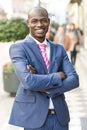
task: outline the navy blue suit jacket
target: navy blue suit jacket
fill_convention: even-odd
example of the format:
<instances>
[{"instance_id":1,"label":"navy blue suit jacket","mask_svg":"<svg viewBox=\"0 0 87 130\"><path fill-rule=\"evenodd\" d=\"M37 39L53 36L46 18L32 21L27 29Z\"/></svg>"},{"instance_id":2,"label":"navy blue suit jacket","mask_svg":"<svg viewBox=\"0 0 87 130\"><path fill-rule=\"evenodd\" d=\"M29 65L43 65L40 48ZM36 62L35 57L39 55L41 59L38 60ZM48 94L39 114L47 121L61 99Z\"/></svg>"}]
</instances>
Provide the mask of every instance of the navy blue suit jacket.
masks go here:
<instances>
[{"instance_id":1,"label":"navy blue suit jacket","mask_svg":"<svg viewBox=\"0 0 87 130\"><path fill-rule=\"evenodd\" d=\"M28 35L24 40L18 41L15 44L11 45L10 50L9 49L11 59L17 75L20 81L20 83L14 102L11 114L9 123L15 125L27 128L32 128L32 129L41 127L44 123L46 119L48 113L49 105L49 97L51 97L57 114L58 120L59 121L61 125L66 125L69 121L70 120L67 105L65 100L64 93L75 88L79 86L79 81L78 76L74 68L70 62L66 53L62 45L56 44L52 43L54 42L48 41L50 45L50 64L49 75L48 73L43 59L38 46L32 38ZM26 66L29 64L35 68L36 72L37 73L33 74L27 70ZM67 78L63 80L61 78L57 73L58 71L62 71L66 74ZM41 91L45 89L49 89L49 95Z\"/></svg>"}]
</instances>

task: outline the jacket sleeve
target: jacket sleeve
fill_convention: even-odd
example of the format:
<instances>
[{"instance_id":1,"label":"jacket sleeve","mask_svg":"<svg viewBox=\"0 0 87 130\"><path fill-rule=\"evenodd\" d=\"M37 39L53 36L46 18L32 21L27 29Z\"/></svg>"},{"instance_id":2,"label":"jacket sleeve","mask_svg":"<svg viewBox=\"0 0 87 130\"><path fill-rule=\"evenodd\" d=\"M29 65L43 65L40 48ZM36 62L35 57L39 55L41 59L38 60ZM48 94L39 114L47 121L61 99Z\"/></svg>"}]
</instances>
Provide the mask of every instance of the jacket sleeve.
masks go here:
<instances>
[{"instance_id":1,"label":"jacket sleeve","mask_svg":"<svg viewBox=\"0 0 87 130\"><path fill-rule=\"evenodd\" d=\"M55 88L53 88L49 90L50 92L49 91L49 96L52 97L58 96L64 93L65 92L69 91L78 87L79 87L79 77L75 69L69 60L67 55L65 51L63 51L63 56L64 54L63 58L62 67L61 66L62 69L61 70L66 74L66 78L62 81L62 86L58 88L53 89Z\"/></svg>"},{"instance_id":2,"label":"jacket sleeve","mask_svg":"<svg viewBox=\"0 0 87 130\"><path fill-rule=\"evenodd\" d=\"M11 45L10 49L9 50L10 57L12 62L17 76L20 81L23 85L25 89L28 89L32 91L41 91L45 89L56 88L61 86L62 85L62 81L60 76L56 73L48 74L33 74L27 70L27 64L32 64L28 62L30 61L28 60L27 59L27 58L22 46L21 45L16 43L16 44Z\"/></svg>"}]
</instances>

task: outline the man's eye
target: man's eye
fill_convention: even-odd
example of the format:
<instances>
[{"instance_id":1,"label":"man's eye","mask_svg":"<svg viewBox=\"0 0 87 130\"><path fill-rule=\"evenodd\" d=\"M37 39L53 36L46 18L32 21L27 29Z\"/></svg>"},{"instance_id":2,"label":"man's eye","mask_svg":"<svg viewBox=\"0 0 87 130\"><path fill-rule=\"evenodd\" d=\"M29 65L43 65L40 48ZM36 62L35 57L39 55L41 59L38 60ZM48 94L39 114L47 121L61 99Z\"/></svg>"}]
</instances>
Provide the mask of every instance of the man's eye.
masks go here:
<instances>
[{"instance_id":1,"label":"man's eye","mask_svg":"<svg viewBox=\"0 0 87 130\"><path fill-rule=\"evenodd\" d=\"M42 19L42 23L43 21L44 23L48 21L47 19Z\"/></svg>"},{"instance_id":2,"label":"man's eye","mask_svg":"<svg viewBox=\"0 0 87 130\"><path fill-rule=\"evenodd\" d=\"M49 21L46 19L41 19L42 24L43 23L47 23Z\"/></svg>"},{"instance_id":3,"label":"man's eye","mask_svg":"<svg viewBox=\"0 0 87 130\"><path fill-rule=\"evenodd\" d=\"M32 20L32 23L36 23L37 21L38 20L34 20L33 22Z\"/></svg>"}]
</instances>

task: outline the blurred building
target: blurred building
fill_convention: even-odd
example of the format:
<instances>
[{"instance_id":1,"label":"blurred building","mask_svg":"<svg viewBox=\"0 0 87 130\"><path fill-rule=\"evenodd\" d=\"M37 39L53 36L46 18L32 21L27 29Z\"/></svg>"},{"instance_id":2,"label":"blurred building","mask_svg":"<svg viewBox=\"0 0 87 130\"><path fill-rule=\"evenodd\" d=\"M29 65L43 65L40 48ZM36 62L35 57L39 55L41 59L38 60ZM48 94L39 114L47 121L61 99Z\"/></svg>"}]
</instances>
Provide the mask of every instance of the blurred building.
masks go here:
<instances>
[{"instance_id":1,"label":"blurred building","mask_svg":"<svg viewBox=\"0 0 87 130\"><path fill-rule=\"evenodd\" d=\"M47 7L46 6L45 2L40 2L40 0L12 0L12 4L13 14L14 14L13 17L22 17L26 18L27 16L27 14L30 8L37 5L40 6L40 3L43 7Z\"/></svg>"},{"instance_id":2,"label":"blurred building","mask_svg":"<svg viewBox=\"0 0 87 130\"><path fill-rule=\"evenodd\" d=\"M83 12L83 8L82 1L80 0L71 0L68 6L68 22L72 22L76 24L74 25L78 26L76 27L80 26L80 28L83 28L82 24L83 22L82 16Z\"/></svg>"},{"instance_id":3,"label":"blurred building","mask_svg":"<svg viewBox=\"0 0 87 130\"><path fill-rule=\"evenodd\" d=\"M24 17L25 18L27 13L29 9L29 7L32 7L34 2L34 0L12 0L12 3L13 15L14 13L13 17Z\"/></svg>"},{"instance_id":4,"label":"blurred building","mask_svg":"<svg viewBox=\"0 0 87 130\"><path fill-rule=\"evenodd\" d=\"M6 12L5 12L3 7L2 6L1 4L0 6L0 20L6 18L6 14L7 16Z\"/></svg>"},{"instance_id":5,"label":"blurred building","mask_svg":"<svg viewBox=\"0 0 87 130\"><path fill-rule=\"evenodd\" d=\"M86 48L87 48L87 28L86 30L87 26L87 0L70 0L70 2L68 6L68 16L67 20L68 22L72 22L75 23L76 27L79 27L83 32L83 47Z\"/></svg>"},{"instance_id":6,"label":"blurred building","mask_svg":"<svg viewBox=\"0 0 87 130\"><path fill-rule=\"evenodd\" d=\"M10 18L15 17L19 17L26 18L27 13L31 7L36 6L36 5L40 6L40 4L45 7L46 7L46 3L44 2L40 2L40 0L9 0L7 5L5 4L6 0L4 0L0 2L0 18L2 19L4 17Z\"/></svg>"}]
</instances>

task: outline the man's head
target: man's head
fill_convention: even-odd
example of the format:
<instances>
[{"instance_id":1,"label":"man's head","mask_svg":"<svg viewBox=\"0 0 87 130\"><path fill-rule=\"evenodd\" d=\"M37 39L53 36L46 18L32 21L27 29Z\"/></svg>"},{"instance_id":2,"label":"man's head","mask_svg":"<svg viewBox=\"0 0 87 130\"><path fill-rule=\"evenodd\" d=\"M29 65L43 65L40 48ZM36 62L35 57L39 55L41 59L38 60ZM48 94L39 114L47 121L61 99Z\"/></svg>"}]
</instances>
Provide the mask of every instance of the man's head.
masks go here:
<instances>
[{"instance_id":1,"label":"man's head","mask_svg":"<svg viewBox=\"0 0 87 130\"><path fill-rule=\"evenodd\" d=\"M48 13L46 9L41 7L35 7L33 8L29 11L28 16L27 24L29 28L30 32L31 35L40 42L43 42L45 38L46 33L47 33L50 21L48 17Z\"/></svg>"}]
</instances>

